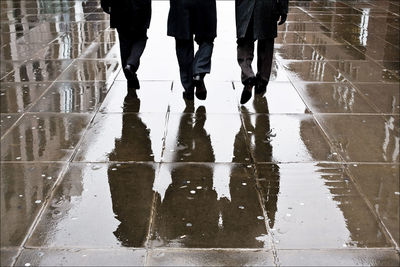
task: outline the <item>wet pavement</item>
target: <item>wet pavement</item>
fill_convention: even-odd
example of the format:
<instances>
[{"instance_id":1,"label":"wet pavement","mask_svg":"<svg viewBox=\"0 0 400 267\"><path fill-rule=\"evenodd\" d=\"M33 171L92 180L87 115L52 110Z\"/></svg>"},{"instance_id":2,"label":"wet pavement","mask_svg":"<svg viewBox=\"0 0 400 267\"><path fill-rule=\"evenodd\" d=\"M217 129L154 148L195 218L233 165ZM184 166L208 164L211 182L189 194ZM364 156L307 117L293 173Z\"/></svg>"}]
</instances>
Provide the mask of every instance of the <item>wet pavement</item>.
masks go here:
<instances>
[{"instance_id":1,"label":"wet pavement","mask_svg":"<svg viewBox=\"0 0 400 267\"><path fill-rule=\"evenodd\" d=\"M126 84L119 61L119 50L116 32L109 28L108 16L102 13L97 0L77 1L21 1L1 0L0 94L1 104L1 266L112 265L288 265L399 266L399 157L400 63L399 54L400 4L399 0L333 1L290 1L290 12L287 23L279 27L272 75L266 95L253 97L246 105L239 105L241 91L240 72L235 57L234 1L218 1L219 22L211 75L206 78L208 97L206 101L185 102L182 98L173 39L166 36L167 1L153 1L153 17L148 42L138 74L142 86L136 99L126 98Z\"/></svg>"}]
</instances>

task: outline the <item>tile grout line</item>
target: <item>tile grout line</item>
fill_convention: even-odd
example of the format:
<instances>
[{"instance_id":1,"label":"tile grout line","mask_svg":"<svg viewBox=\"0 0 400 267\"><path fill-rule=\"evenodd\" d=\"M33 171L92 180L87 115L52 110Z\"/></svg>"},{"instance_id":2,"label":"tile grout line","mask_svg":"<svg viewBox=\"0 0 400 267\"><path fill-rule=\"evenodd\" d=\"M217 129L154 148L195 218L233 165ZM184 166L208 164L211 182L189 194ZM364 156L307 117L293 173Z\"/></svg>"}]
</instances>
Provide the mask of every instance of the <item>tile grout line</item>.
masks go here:
<instances>
[{"instance_id":1,"label":"tile grout line","mask_svg":"<svg viewBox=\"0 0 400 267\"><path fill-rule=\"evenodd\" d=\"M280 266L279 259L275 245L274 238L273 234L269 226L268 222L269 220L267 212L265 209L263 195L260 189L261 187L259 184L257 177L258 176L257 167L256 163L255 158L249 146L251 141L247 133L246 128L244 121L243 114L240 108L240 103L237 102L237 107L239 111L239 114L241 122L241 126L244 130L243 136L246 141L246 149L250 156L251 160L250 164L254 166L253 173L255 177L251 177L255 180L257 194L258 202L263 213L264 219L264 224L266 228L267 232L269 236L269 241L271 249L273 256L273 261L276 266ZM236 89L233 81L232 86L234 90ZM248 162L243 164L249 164ZM247 168L246 171L247 173Z\"/></svg>"},{"instance_id":2,"label":"tile grout line","mask_svg":"<svg viewBox=\"0 0 400 267\"><path fill-rule=\"evenodd\" d=\"M148 266L149 262L150 252L152 244L151 237L152 234L155 221L157 207L157 203L159 198L157 194L158 193L154 191L153 195L153 199L151 208L149 224L148 231L146 237L145 246L146 252L145 257L144 266ZM170 115L170 109L169 104L165 115L165 119L164 130L162 148L160 158L160 162L157 163L157 169L155 177L155 181L160 174L161 166L164 153L166 144L166 140L168 132L168 128ZM170 91L172 92L174 84L173 80L171 83Z\"/></svg>"}]
</instances>

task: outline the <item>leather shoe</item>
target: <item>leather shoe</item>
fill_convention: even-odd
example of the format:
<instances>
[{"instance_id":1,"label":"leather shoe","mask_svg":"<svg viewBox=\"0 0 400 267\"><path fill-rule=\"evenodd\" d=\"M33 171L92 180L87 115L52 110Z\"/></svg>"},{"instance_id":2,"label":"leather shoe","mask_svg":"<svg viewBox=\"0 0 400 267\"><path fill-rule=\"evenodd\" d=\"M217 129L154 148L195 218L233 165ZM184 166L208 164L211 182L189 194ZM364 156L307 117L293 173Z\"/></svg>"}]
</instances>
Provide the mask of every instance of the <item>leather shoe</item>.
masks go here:
<instances>
[{"instance_id":1,"label":"leather shoe","mask_svg":"<svg viewBox=\"0 0 400 267\"><path fill-rule=\"evenodd\" d=\"M193 79L193 83L196 89L195 96L200 100L205 100L207 96L207 90L204 82L204 78L200 75L196 75Z\"/></svg>"},{"instance_id":2,"label":"leather shoe","mask_svg":"<svg viewBox=\"0 0 400 267\"><path fill-rule=\"evenodd\" d=\"M138 78L131 65L127 65L124 69L124 72L126 77L128 81L128 88L140 89L140 84Z\"/></svg>"},{"instance_id":3,"label":"leather shoe","mask_svg":"<svg viewBox=\"0 0 400 267\"><path fill-rule=\"evenodd\" d=\"M267 89L268 81L263 80L259 77L257 77L257 81L255 87L255 93L258 94L263 94L265 93Z\"/></svg>"}]
</instances>

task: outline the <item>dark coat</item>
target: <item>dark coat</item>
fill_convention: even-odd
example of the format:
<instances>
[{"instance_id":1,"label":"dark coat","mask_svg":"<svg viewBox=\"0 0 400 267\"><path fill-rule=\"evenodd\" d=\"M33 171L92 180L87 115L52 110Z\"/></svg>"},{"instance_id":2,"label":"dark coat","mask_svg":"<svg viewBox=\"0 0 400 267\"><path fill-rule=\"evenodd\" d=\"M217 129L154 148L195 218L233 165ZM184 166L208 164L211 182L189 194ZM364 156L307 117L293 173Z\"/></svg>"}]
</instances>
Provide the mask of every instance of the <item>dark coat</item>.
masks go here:
<instances>
[{"instance_id":1,"label":"dark coat","mask_svg":"<svg viewBox=\"0 0 400 267\"><path fill-rule=\"evenodd\" d=\"M101 0L101 5L103 9L106 13L110 13L110 28L116 28L119 30L129 30L135 32L144 32L148 29L150 25L151 15L151 0ZM109 11L111 7L111 14Z\"/></svg>"},{"instance_id":2,"label":"dark coat","mask_svg":"<svg viewBox=\"0 0 400 267\"><path fill-rule=\"evenodd\" d=\"M254 39L264 39L273 38L277 37L277 19L279 14L288 14L288 0L235 0L236 18L237 38L244 38L250 22L252 15L254 20L253 35Z\"/></svg>"},{"instance_id":3,"label":"dark coat","mask_svg":"<svg viewBox=\"0 0 400 267\"><path fill-rule=\"evenodd\" d=\"M217 23L216 0L170 0L170 9L168 19L168 35L180 39L184 39L186 40L192 38L192 34L196 35L196 40L214 40L217 34Z\"/></svg>"}]
</instances>

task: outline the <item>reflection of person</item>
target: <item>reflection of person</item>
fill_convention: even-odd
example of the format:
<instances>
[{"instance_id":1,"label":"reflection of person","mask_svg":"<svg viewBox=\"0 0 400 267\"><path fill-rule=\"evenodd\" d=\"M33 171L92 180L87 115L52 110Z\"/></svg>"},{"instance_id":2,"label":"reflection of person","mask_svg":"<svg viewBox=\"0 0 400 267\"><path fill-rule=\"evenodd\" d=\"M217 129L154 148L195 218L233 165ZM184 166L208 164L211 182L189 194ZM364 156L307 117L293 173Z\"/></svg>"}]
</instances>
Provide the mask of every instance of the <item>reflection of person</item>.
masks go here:
<instances>
[{"instance_id":1,"label":"reflection of person","mask_svg":"<svg viewBox=\"0 0 400 267\"><path fill-rule=\"evenodd\" d=\"M242 71L241 79L244 86L241 98L241 104L245 103L252 97L252 89L255 85L255 93L260 94L266 91L266 87L269 81L271 70L273 56L274 40L277 36L277 21L280 17L279 25L283 24L286 20L288 11L288 0L271 1L269 0L235 0L236 14L237 42L237 59ZM254 41L258 39L257 50L258 57L257 60L257 75L255 75L251 66L254 56Z\"/></svg>"},{"instance_id":2,"label":"reflection of person","mask_svg":"<svg viewBox=\"0 0 400 267\"><path fill-rule=\"evenodd\" d=\"M279 166L273 163L273 151L271 143L271 136L272 136L268 111L268 105L266 97L257 95L253 103L255 112L257 113L255 121L255 125L252 124L252 120L246 107L242 107L243 118L246 130L254 135L254 142L252 149L256 162L264 162L269 164L259 166L258 164L257 168L264 168L261 172L266 180L260 181L262 191L264 200L265 208L267 212L270 227L272 228L275 222L275 216L277 209L277 204L280 180ZM237 152L235 148L234 153L235 157L240 157ZM266 114L261 114L260 111L266 111ZM238 132L238 135L243 133Z\"/></svg>"},{"instance_id":3,"label":"reflection of person","mask_svg":"<svg viewBox=\"0 0 400 267\"><path fill-rule=\"evenodd\" d=\"M151 0L119 0L115 1L111 0L101 0L101 5L104 11L110 15L110 24L111 28L116 28L118 32L120 45L121 57L121 61L124 73L127 80L128 94L129 94L140 88L140 85L136 73L139 67L141 55L142 55L146 45L147 39L147 29L149 28L151 17Z\"/></svg>"},{"instance_id":4,"label":"reflection of person","mask_svg":"<svg viewBox=\"0 0 400 267\"><path fill-rule=\"evenodd\" d=\"M108 168L108 174L113 210L120 223L114 234L121 241L122 245L130 247L137 247L142 246L147 234L153 198L153 192L152 188L155 177L155 170L153 166L149 164L132 164L126 165L114 164L110 164ZM137 114L123 113L123 119L122 134L120 139L115 139L115 147L109 156L109 161L154 161L153 153L151 147L151 141L149 137L149 132L146 126ZM139 99L131 98L129 103L127 100L124 105L124 111L129 110L133 112L139 110L140 103Z\"/></svg>"},{"instance_id":5,"label":"reflection of person","mask_svg":"<svg viewBox=\"0 0 400 267\"><path fill-rule=\"evenodd\" d=\"M194 97L194 89L196 89L196 97L202 100L206 99L207 93L204 81L205 74L210 73L211 67L211 59L213 48L213 43L216 36L216 27L217 23L216 12L216 0L170 0L170 8L168 20L168 35L176 38L176 52L179 64L181 81L184 89L183 97L191 101ZM199 46L198 51L194 54L193 34L195 36L195 40Z\"/></svg>"}]
</instances>

